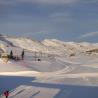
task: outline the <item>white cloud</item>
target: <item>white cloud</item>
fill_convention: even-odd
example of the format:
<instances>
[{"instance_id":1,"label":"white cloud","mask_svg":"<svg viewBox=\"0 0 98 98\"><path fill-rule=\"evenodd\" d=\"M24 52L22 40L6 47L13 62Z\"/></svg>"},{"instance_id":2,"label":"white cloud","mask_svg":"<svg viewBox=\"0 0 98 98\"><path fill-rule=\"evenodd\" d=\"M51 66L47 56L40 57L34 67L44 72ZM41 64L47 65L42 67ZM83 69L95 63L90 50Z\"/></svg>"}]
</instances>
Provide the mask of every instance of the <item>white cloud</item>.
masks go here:
<instances>
[{"instance_id":1,"label":"white cloud","mask_svg":"<svg viewBox=\"0 0 98 98\"><path fill-rule=\"evenodd\" d=\"M81 38L85 38L89 37L96 36L98 35L98 32L89 32L91 33L87 33L79 37Z\"/></svg>"}]
</instances>

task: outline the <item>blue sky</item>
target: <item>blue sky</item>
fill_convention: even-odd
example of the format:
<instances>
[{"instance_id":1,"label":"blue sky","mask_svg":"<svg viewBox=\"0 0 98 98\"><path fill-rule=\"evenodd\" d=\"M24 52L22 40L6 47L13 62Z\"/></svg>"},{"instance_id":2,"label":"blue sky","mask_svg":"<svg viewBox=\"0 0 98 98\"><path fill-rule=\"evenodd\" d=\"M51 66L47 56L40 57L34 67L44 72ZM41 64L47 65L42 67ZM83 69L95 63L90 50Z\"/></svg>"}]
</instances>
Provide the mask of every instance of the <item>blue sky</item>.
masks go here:
<instances>
[{"instance_id":1,"label":"blue sky","mask_svg":"<svg viewBox=\"0 0 98 98\"><path fill-rule=\"evenodd\" d=\"M42 40L46 38L53 38L66 41L81 41L98 42L98 0L0 0L0 33L4 34L20 36L25 36L33 38L38 40Z\"/></svg>"}]
</instances>

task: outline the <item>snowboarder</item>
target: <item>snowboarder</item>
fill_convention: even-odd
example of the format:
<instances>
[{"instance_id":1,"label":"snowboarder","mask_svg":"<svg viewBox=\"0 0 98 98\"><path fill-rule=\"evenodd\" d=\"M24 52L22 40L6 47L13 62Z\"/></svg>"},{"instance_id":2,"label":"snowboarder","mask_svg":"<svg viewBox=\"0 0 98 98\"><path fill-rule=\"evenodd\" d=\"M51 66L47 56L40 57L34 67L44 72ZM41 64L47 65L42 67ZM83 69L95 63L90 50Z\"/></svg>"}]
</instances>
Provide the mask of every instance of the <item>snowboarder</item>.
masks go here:
<instances>
[{"instance_id":1,"label":"snowboarder","mask_svg":"<svg viewBox=\"0 0 98 98\"><path fill-rule=\"evenodd\" d=\"M9 94L9 91L8 90L4 92L4 94L5 98L8 98Z\"/></svg>"},{"instance_id":2,"label":"snowboarder","mask_svg":"<svg viewBox=\"0 0 98 98\"><path fill-rule=\"evenodd\" d=\"M24 58L24 49L21 54L22 61Z\"/></svg>"}]
</instances>

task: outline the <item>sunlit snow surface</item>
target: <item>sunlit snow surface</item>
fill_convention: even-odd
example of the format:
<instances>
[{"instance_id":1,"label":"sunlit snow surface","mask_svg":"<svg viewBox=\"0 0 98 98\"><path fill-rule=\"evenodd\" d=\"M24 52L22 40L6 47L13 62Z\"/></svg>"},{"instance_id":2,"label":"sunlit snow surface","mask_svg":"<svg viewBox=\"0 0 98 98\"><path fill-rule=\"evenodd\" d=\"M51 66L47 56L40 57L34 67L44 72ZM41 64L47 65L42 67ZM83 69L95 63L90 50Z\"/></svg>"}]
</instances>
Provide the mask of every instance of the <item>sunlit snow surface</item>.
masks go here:
<instances>
[{"instance_id":1,"label":"sunlit snow surface","mask_svg":"<svg viewBox=\"0 0 98 98\"><path fill-rule=\"evenodd\" d=\"M10 41L13 42L14 47L10 45L4 41L3 43L1 40L2 46L1 44L1 49L5 51L10 52L11 48L17 55L20 55L23 48L27 49L30 53L26 53L25 56L26 56L24 60L16 61L18 62L14 61L11 60L6 63L1 59L0 60L0 94L1 94L6 90L10 90L10 94L9 98L98 98L98 56L97 54L91 55L82 54L81 50L82 51L84 52L85 50L97 48L97 43L92 45L93 44L87 43L81 43L82 47L81 49L80 47L80 43L68 42L62 42L54 39L52 40L46 40L41 43L33 41L33 40L21 38L22 39L6 38ZM55 56L51 55L53 57L48 57L42 58L42 62L35 61L32 56L31 51L35 51L34 50L36 47L37 51L41 51L49 54L55 54L53 55ZM70 57L67 55L74 52L78 52L78 54L74 56ZM0 98L5 98L3 95ZM67 46L64 45L66 44Z\"/></svg>"}]
</instances>

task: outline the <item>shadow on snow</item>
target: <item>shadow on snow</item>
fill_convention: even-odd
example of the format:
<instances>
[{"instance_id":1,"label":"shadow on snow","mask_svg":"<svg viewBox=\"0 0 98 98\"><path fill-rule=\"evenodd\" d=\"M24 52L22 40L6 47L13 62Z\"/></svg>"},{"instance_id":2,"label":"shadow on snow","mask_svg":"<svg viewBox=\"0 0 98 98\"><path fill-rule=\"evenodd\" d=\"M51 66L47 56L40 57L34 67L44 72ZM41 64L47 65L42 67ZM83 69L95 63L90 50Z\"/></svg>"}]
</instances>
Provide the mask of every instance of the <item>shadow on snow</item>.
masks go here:
<instances>
[{"instance_id":1,"label":"shadow on snow","mask_svg":"<svg viewBox=\"0 0 98 98\"><path fill-rule=\"evenodd\" d=\"M87 86L73 85L56 84L49 83L45 83L31 82L37 79L34 77L28 77L12 76L0 76L0 91L2 91L8 89L12 90L16 88L21 85L31 86L36 87L48 88L52 89L50 88L55 89L59 89L60 91L53 97L56 98L66 98L64 97L69 98L98 98L98 87L91 86ZM32 95L33 96L34 96L39 93L38 91L36 94Z\"/></svg>"}]
</instances>

